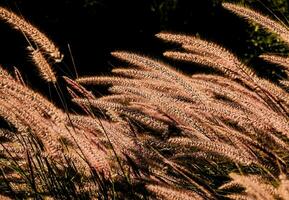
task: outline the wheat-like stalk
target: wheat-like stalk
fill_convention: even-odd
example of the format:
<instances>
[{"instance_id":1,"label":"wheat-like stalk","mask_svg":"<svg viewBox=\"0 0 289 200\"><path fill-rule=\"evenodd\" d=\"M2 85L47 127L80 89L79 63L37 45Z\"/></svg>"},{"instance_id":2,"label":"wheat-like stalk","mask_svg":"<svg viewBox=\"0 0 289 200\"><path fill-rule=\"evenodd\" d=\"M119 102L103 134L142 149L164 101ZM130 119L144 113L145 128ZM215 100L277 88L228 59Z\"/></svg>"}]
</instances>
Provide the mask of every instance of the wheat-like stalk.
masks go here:
<instances>
[{"instance_id":1,"label":"wheat-like stalk","mask_svg":"<svg viewBox=\"0 0 289 200\"><path fill-rule=\"evenodd\" d=\"M146 56L120 51L111 54L128 63L131 68L116 68L112 70L113 76L91 76L74 79L63 76L65 90L60 91L61 86L56 83L58 78L52 71L53 64L48 61L49 56L56 61L61 61L62 57L55 45L44 35L29 23L7 10L0 7L0 17L21 31L40 47L32 50L32 58L43 79L48 82L52 82L60 94L69 94L74 105L70 107L70 104L56 105L41 94L35 91L25 83L18 69L14 68L14 76L0 66L0 195L22 198L89 199L142 199L146 198L167 199L221 199L225 197L232 199L288 199L288 174L289 132L288 117L289 109L288 92L285 87L289 80L285 78L279 81L283 86L261 78L248 66L242 63L240 59L222 46L193 36L169 33L160 33L156 35L160 39L180 44L182 49L164 52L164 56L174 59L204 65L220 72L208 74L198 73L188 75L167 64ZM288 43L289 33L284 26L254 11L239 5L224 3L224 7L271 30ZM287 72L288 62L286 57L264 54L262 58L274 64L280 65ZM101 96L94 95L94 89L99 85L109 85L108 93ZM93 85L92 89L86 89L86 85Z\"/></svg>"},{"instance_id":2,"label":"wheat-like stalk","mask_svg":"<svg viewBox=\"0 0 289 200\"><path fill-rule=\"evenodd\" d=\"M40 73L44 80L46 80L48 82L56 83L56 77L54 73L51 68L51 67L47 61L39 50L35 50L30 54L32 55L32 59L35 64L38 68Z\"/></svg>"},{"instance_id":3,"label":"wheat-like stalk","mask_svg":"<svg viewBox=\"0 0 289 200\"><path fill-rule=\"evenodd\" d=\"M274 33L278 35L284 42L288 43L289 41L289 33L288 28L281 24L257 12L243 6L230 3L222 3L223 7L237 14L238 15L247 19L261 25L261 27L265 28Z\"/></svg>"},{"instance_id":4,"label":"wheat-like stalk","mask_svg":"<svg viewBox=\"0 0 289 200\"><path fill-rule=\"evenodd\" d=\"M2 7L0 9L0 18L4 20L15 28L20 30L21 31L30 38L36 43L40 46L40 48L51 56L56 62L60 62L62 60L63 56L59 51L59 50L50 39L49 39L35 27L20 17L13 13Z\"/></svg>"}]
</instances>

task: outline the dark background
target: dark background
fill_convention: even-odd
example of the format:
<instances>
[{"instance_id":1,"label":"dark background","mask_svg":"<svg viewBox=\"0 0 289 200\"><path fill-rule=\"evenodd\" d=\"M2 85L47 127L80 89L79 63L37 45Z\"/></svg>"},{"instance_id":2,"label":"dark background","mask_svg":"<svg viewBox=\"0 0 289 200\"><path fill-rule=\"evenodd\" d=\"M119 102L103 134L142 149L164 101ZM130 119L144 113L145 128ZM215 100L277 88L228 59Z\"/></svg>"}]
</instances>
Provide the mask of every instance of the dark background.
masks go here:
<instances>
[{"instance_id":1,"label":"dark background","mask_svg":"<svg viewBox=\"0 0 289 200\"><path fill-rule=\"evenodd\" d=\"M37 27L56 43L65 55L64 64L55 67L60 76L66 74L70 75L73 70L71 58L68 49L68 43L71 48L79 75L104 74L119 64L110 56L110 52L117 50L123 50L137 52L164 60L161 53L167 50L177 48L176 46L162 42L153 36L160 31L167 31L197 35L220 44L234 52L246 62L258 62L256 56L263 52L279 52L284 53L288 51L279 45L276 39L272 38L259 29L222 8L221 4L222 0L13 0L1 0L0 6L3 6L22 16ZM0 20L0 62L6 69L16 65L30 83L38 79L26 49L28 44L22 34L12 28L4 22ZM286 0L245 0L236 2L244 3L255 9L270 15L269 8L280 18L285 21L288 8ZM175 67L179 67L185 71L191 71L191 68L182 67L178 62ZM270 73L261 68L261 72Z\"/></svg>"}]
</instances>

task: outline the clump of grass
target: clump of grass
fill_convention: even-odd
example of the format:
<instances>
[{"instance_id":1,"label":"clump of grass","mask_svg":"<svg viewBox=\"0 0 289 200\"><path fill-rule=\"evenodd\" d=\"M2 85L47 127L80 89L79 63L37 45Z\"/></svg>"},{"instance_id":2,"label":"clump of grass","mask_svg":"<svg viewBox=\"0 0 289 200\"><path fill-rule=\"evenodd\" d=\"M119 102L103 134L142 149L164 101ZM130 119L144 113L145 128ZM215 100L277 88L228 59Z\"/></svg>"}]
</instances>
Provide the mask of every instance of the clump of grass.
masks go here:
<instances>
[{"instance_id":1,"label":"clump of grass","mask_svg":"<svg viewBox=\"0 0 289 200\"><path fill-rule=\"evenodd\" d=\"M170 33L160 33L156 35L159 39L180 44L181 50L164 52L166 57L213 68L215 72L208 74L198 73L190 75L179 72L169 65L145 56L127 52L112 52L113 56L129 64L128 68L114 69L111 76L93 76L76 78L62 77L65 82L65 91L58 83L58 78L53 72L46 59L45 53L59 63L62 58L57 47L42 33L19 17L2 8L0 12L0 17L20 30L40 48L32 48L34 54L40 52L41 62L34 61L44 81L52 82L64 105L56 105L48 100L41 94L26 86L20 73L16 69L14 77L1 67L0 72L0 117L3 122L0 131L1 152L0 157L1 174L0 181L1 195L6 198L103 199L225 199L284 199L288 198L288 173L289 129L288 116L289 108L288 93L286 89L287 79L283 79L278 83L273 83L258 76L253 70L224 47L197 37ZM287 42L289 35L286 27L256 12L242 6L224 3L225 8L259 24ZM101 97L86 89L86 85L108 85L110 93ZM287 73L287 58L265 54L259 57L282 66ZM63 99L63 95L71 95L71 102L79 107L79 112L73 111Z\"/></svg>"}]
</instances>

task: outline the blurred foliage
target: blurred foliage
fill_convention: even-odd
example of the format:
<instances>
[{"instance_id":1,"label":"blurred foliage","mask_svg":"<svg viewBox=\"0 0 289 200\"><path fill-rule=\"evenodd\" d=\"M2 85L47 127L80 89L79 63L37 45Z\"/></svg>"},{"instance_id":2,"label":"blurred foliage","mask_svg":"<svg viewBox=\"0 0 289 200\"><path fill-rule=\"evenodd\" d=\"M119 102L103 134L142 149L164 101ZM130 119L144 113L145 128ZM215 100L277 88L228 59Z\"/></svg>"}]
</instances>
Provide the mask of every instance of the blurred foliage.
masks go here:
<instances>
[{"instance_id":1,"label":"blurred foliage","mask_svg":"<svg viewBox=\"0 0 289 200\"><path fill-rule=\"evenodd\" d=\"M175 11L179 2L178 0L153 0L150 6L152 12L155 13L158 17L161 23L161 27L168 23L169 17L168 17L170 13Z\"/></svg>"}]
</instances>

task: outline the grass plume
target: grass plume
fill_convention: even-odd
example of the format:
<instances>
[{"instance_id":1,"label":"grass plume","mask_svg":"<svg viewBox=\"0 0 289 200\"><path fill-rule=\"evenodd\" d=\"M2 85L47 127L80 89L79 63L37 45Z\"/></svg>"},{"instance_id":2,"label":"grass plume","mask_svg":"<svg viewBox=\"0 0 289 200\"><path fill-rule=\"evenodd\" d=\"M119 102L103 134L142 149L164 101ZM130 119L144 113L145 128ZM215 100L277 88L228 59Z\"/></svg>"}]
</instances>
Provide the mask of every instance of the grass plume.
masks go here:
<instances>
[{"instance_id":1,"label":"grass plume","mask_svg":"<svg viewBox=\"0 0 289 200\"><path fill-rule=\"evenodd\" d=\"M171 66L153 58L129 52L119 51L111 53L115 57L129 64L129 68L116 68L112 70L113 76L98 76L80 77L76 79L67 76L57 77L48 63L50 56L56 62L61 61L62 57L58 49L47 37L26 21L4 8L0 8L0 18L19 29L38 46L32 53L34 64L44 81L53 83L63 104L58 105L25 83L19 70L15 67L13 76L1 66L0 74L0 199L9 199L179 199L288 199L289 127L288 121L289 113L288 91L284 86L289 77L281 79L277 84L262 78L236 56L222 46L193 36L169 33L160 33L156 35L160 39L180 44L182 49L164 52L164 56L176 60L199 64L216 70L210 74L199 73L191 74L182 73ZM230 3L223 3L224 8L255 22L275 33L288 43L289 34L286 27L248 8ZM288 71L288 58L265 54L260 57ZM94 95L98 85L108 86L108 91L104 96ZM64 79L63 86L57 82ZM94 86L87 90L87 85Z\"/></svg>"}]
</instances>

